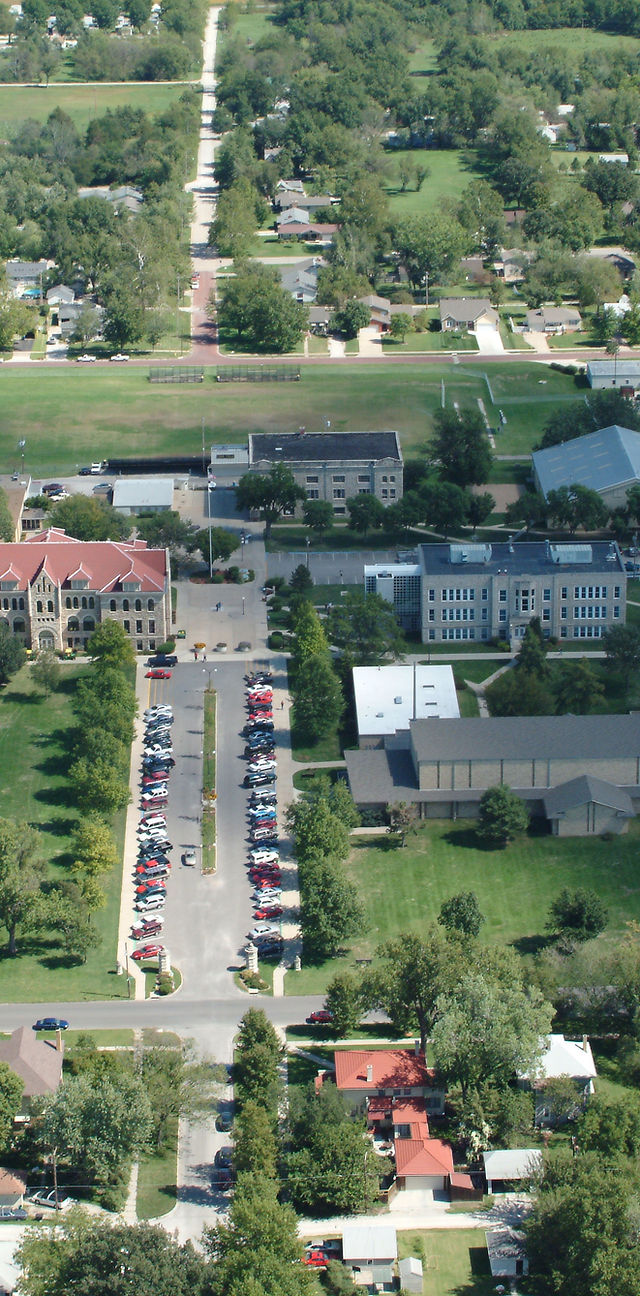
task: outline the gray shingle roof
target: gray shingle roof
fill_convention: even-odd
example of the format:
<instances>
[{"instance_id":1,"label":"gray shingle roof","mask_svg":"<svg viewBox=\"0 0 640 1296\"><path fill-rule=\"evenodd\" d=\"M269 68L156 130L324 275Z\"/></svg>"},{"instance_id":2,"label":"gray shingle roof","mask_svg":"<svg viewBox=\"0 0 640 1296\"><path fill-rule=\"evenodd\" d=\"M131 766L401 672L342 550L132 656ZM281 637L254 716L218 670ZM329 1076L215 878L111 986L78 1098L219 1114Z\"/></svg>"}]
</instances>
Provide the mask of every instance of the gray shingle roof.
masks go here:
<instances>
[{"instance_id":1,"label":"gray shingle roof","mask_svg":"<svg viewBox=\"0 0 640 1296\"><path fill-rule=\"evenodd\" d=\"M300 435L283 433L277 434L254 433L249 435L249 464L262 461L291 463L296 462L327 462L372 461L386 459L402 462L397 433L393 431L372 432L331 432Z\"/></svg>"},{"instance_id":2,"label":"gray shingle roof","mask_svg":"<svg viewBox=\"0 0 640 1296\"><path fill-rule=\"evenodd\" d=\"M546 818L552 818L564 811L574 809L591 802L613 809L626 816L633 817L634 813L631 798L624 790L607 781L587 775L583 775L558 785L544 796L544 806Z\"/></svg>"},{"instance_id":3,"label":"gray shingle roof","mask_svg":"<svg viewBox=\"0 0 640 1296\"><path fill-rule=\"evenodd\" d=\"M532 453L533 466L541 489L546 498L549 491L564 485L580 484L599 492L640 480L640 433L618 425L612 425L581 437Z\"/></svg>"},{"instance_id":4,"label":"gray shingle roof","mask_svg":"<svg viewBox=\"0 0 640 1296\"><path fill-rule=\"evenodd\" d=\"M483 314L489 314L493 317L497 315L488 298L442 298L439 304L440 320L450 317L457 321L474 322Z\"/></svg>"},{"instance_id":5,"label":"gray shingle roof","mask_svg":"<svg viewBox=\"0 0 640 1296\"><path fill-rule=\"evenodd\" d=\"M592 754L597 760L621 757L640 756L640 712L627 715L507 717L483 719L433 719L412 721L409 728L418 761L500 759L564 759L576 761L581 753Z\"/></svg>"}]
</instances>

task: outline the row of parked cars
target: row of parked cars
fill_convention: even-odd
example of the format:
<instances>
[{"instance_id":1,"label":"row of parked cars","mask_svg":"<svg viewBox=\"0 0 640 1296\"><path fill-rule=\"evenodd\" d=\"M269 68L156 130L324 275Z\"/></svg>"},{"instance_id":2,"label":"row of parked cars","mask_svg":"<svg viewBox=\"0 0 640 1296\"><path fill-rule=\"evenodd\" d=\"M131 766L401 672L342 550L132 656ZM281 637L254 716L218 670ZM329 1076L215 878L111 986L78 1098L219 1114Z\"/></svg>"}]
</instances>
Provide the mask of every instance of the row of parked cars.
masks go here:
<instances>
[{"instance_id":1,"label":"row of parked cars","mask_svg":"<svg viewBox=\"0 0 640 1296\"><path fill-rule=\"evenodd\" d=\"M131 955L134 960L140 962L158 958L165 948L159 940L162 935L167 882L171 868L170 855L174 847L169 840L165 813L168 802L169 780L175 763L171 733L174 717L170 705L156 704L144 712L145 731L141 778L141 816L138 826L138 850L134 876L136 918L131 927L131 937L139 943Z\"/></svg>"},{"instance_id":2,"label":"row of parked cars","mask_svg":"<svg viewBox=\"0 0 640 1296\"><path fill-rule=\"evenodd\" d=\"M248 811L250 845L248 855L249 875L253 884L254 922L247 936L257 946L262 959L281 957L283 942L280 926L283 911L282 902L276 787L277 767L274 736L272 675L268 670L246 675L247 720L244 728L245 746L244 754L248 764L244 783L251 793Z\"/></svg>"}]
</instances>

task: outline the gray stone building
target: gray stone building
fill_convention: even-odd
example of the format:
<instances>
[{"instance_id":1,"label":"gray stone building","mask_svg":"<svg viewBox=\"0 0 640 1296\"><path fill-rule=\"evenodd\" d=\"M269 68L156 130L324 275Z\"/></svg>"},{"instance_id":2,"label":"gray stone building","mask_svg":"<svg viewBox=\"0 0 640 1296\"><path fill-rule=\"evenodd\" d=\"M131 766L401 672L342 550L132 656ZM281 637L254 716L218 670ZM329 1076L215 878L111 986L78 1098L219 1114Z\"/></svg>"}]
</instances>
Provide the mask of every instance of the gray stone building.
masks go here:
<instances>
[{"instance_id":1,"label":"gray stone building","mask_svg":"<svg viewBox=\"0 0 640 1296\"><path fill-rule=\"evenodd\" d=\"M515 543L463 543L420 546L419 557L422 570L422 640L428 642L505 640L511 643L521 641L532 618L539 617L544 636L570 640L599 639L610 626L624 623L626 612L626 573L620 551L615 542L574 543L524 542Z\"/></svg>"},{"instance_id":2,"label":"gray stone building","mask_svg":"<svg viewBox=\"0 0 640 1296\"><path fill-rule=\"evenodd\" d=\"M144 541L121 541L82 542L67 536L64 531L52 528L46 531L30 534L20 543L0 543L0 619L27 647L60 651L67 648L83 649L100 622L109 619L118 621L129 636L135 651L150 651L169 637L171 623L170 564L168 550L148 549Z\"/></svg>"},{"instance_id":3,"label":"gray stone building","mask_svg":"<svg viewBox=\"0 0 640 1296\"><path fill-rule=\"evenodd\" d=\"M373 494L385 505L396 503L403 495L403 463L398 434L394 431L370 432L337 432L282 434L253 433L249 437L249 471L264 473L280 462L290 468L297 482L305 492L307 499L318 499L331 502L336 515L346 515L346 500L360 494Z\"/></svg>"}]
</instances>

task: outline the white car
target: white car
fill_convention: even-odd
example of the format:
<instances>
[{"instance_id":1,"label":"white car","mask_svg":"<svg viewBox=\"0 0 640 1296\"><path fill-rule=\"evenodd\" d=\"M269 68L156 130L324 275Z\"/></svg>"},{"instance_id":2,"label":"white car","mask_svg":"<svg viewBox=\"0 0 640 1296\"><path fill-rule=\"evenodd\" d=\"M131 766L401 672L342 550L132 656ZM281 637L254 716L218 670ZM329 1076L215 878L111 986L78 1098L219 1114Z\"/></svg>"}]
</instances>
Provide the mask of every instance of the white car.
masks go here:
<instances>
[{"instance_id":1,"label":"white car","mask_svg":"<svg viewBox=\"0 0 640 1296\"><path fill-rule=\"evenodd\" d=\"M128 362L130 358L129 355L122 353L117 353L109 357L111 362Z\"/></svg>"},{"instance_id":2,"label":"white car","mask_svg":"<svg viewBox=\"0 0 640 1296\"><path fill-rule=\"evenodd\" d=\"M276 769L276 761L272 759L265 759L249 763L248 769L249 773L265 773L270 772Z\"/></svg>"},{"instance_id":3,"label":"white car","mask_svg":"<svg viewBox=\"0 0 640 1296\"><path fill-rule=\"evenodd\" d=\"M154 742L153 744L144 748L144 757L155 756L165 756L169 757L173 756L173 749L171 745L166 745Z\"/></svg>"},{"instance_id":4,"label":"white car","mask_svg":"<svg viewBox=\"0 0 640 1296\"><path fill-rule=\"evenodd\" d=\"M69 1207L74 1204L74 1199L66 1195L65 1191L62 1187L57 1190L53 1188L44 1188L31 1194L29 1200L35 1204L61 1210Z\"/></svg>"},{"instance_id":5,"label":"white car","mask_svg":"<svg viewBox=\"0 0 640 1296\"><path fill-rule=\"evenodd\" d=\"M140 912L147 912L164 908L166 898L164 893L150 895L146 897L142 896L138 896L135 903L135 909Z\"/></svg>"},{"instance_id":6,"label":"white car","mask_svg":"<svg viewBox=\"0 0 640 1296\"><path fill-rule=\"evenodd\" d=\"M260 907L265 903L280 903L282 894L279 889L257 888L253 893L254 903L256 907Z\"/></svg>"},{"instance_id":7,"label":"white car","mask_svg":"<svg viewBox=\"0 0 640 1296\"><path fill-rule=\"evenodd\" d=\"M143 818L139 824L137 829L138 833L146 833L154 828L160 828L166 831L166 816L159 814L155 815L151 814Z\"/></svg>"},{"instance_id":8,"label":"white car","mask_svg":"<svg viewBox=\"0 0 640 1296\"><path fill-rule=\"evenodd\" d=\"M96 356L89 354L84 354L76 358L78 363L94 363L96 360Z\"/></svg>"},{"instance_id":9,"label":"white car","mask_svg":"<svg viewBox=\"0 0 640 1296\"><path fill-rule=\"evenodd\" d=\"M249 933L249 937L253 940L259 938L271 935L280 935L280 928L279 924L266 921L260 921L254 926Z\"/></svg>"},{"instance_id":10,"label":"white car","mask_svg":"<svg viewBox=\"0 0 640 1296\"><path fill-rule=\"evenodd\" d=\"M249 857L252 865L271 864L275 864L279 863L279 852L273 849L260 848L249 851Z\"/></svg>"}]
</instances>

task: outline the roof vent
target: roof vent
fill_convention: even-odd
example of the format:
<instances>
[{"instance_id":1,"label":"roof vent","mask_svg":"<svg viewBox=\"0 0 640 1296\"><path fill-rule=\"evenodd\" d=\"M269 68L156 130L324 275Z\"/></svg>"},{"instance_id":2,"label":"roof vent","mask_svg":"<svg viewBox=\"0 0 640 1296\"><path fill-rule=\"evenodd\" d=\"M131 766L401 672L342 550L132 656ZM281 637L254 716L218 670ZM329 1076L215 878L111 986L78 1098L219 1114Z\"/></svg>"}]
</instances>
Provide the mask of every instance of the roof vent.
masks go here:
<instances>
[{"instance_id":1,"label":"roof vent","mask_svg":"<svg viewBox=\"0 0 640 1296\"><path fill-rule=\"evenodd\" d=\"M397 705L401 705L403 700L404 699L400 696L396 696L394 699L394 703Z\"/></svg>"},{"instance_id":2,"label":"roof vent","mask_svg":"<svg viewBox=\"0 0 640 1296\"><path fill-rule=\"evenodd\" d=\"M373 1064L367 1064L366 1071L366 1078L368 1084L373 1082Z\"/></svg>"}]
</instances>

